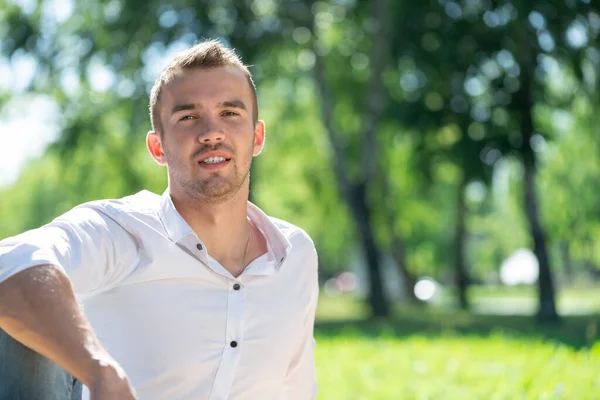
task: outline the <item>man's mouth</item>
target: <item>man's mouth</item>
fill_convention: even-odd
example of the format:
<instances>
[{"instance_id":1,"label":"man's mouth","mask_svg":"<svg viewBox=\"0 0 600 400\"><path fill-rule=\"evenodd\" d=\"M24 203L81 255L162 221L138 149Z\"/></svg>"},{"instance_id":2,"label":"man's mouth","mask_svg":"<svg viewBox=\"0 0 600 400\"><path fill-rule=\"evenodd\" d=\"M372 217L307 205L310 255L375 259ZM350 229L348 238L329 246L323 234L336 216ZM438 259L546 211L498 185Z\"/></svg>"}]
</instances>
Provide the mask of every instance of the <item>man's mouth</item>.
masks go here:
<instances>
[{"instance_id":1,"label":"man's mouth","mask_svg":"<svg viewBox=\"0 0 600 400\"><path fill-rule=\"evenodd\" d=\"M202 163L211 164L215 164L227 161L227 159L223 157L210 157L202 161Z\"/></svg>"},{"instance_id":2,"label":"man's mouth","mask_svg":"<svg viewBox=\"0 0 600 400\"><path fill-rule=\"evenodd\" d=\"M204 169L214 171L226 166L230 162L231 158L229 154L222 152L212 152L213 154L208 153L198 160L198 165Z\"/></svg>"}]
</instances>

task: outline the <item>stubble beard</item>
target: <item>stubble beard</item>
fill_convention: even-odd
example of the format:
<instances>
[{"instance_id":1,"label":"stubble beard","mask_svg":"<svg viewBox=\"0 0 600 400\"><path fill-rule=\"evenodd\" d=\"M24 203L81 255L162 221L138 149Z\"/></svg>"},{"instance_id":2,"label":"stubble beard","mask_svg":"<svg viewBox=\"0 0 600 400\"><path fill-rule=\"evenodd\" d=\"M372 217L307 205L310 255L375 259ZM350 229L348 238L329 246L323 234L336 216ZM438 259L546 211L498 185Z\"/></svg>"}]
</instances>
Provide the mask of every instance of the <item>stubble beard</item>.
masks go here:
<instances>
[{"instance_id":1,"label":"stubble beard","mask_svg":"<svg viewBox=\"0 0 600 400\"><path fill-rule=\"evenodd\" d=\"M192 165L192 172L189 178L180 173L184 170L184 162L178 158L171 158L166 153L168 166L176 166L170 168L170 179L174 181L190 199L194 199L201 202L213 204L221 204L226 202L233 198L241 189L246 181L250 178L250 164L244 170L240 171L235 161L231 160L233 172L229 177L224 175L220 172L212 172L209 177L203 178L198 177L196 173L199 167L196 165Z\"/></svg>"}]
</instances>

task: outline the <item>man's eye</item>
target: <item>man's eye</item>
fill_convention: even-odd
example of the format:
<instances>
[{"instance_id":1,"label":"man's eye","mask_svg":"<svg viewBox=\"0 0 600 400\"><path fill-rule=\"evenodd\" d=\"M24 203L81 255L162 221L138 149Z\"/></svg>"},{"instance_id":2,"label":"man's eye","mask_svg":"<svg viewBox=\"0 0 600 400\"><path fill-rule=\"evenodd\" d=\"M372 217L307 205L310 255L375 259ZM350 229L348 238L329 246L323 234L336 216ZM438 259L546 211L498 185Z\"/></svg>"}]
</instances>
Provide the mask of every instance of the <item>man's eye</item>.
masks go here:
<instances>
[{"instance_id":1,"label":"man's eye","mask_svg":"<svg viewBox=\"0 0 600 400\"><path fill-rule=\"evenodd\" d=\"M230 111L227 111L222 114L224 116L234 116L239 115L238 113Z\"/></svg>"},{"instance_id":2,"label":"man's eye","mask_svg":"<svg viewBox=\"0 0 600 400\"><path fill-rule=\"evenodd\" d=\"M185 117L184 115L181 119L180 117L180 121L191 120L195 118L191 115L186 115Z\"/></svg>"}]
</instances>

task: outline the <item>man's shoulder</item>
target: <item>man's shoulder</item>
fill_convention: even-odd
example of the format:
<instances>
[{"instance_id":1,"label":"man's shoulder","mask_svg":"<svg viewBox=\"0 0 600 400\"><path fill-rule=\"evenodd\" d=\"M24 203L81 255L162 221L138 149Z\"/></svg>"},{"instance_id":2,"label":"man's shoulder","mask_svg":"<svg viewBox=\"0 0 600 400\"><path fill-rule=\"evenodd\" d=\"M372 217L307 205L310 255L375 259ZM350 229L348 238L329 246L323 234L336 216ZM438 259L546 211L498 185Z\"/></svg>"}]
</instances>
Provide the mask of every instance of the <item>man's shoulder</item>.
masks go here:
<instances>
[{"instance_id":1,"label":"man's shoulder","mask_svg":"<svg viewBox=\"0 0 600 400\"><path fill-rule=\"evenodd\" d=\"M286 239L288 243L287 254L300 263L298 264L304 267L299 269L310 274L318 274L318 254L314 242L308 233L303 229L287 221L277 218L269 216L270 221Z\"/></svg>"},{"instance_id":2,"label":"man's shoulder","mask_svg":"<svg viewBox=\"0 0 600 400\"><path fill-rule=\"evenodd\" d=\"M142 190L140 192L117 199L108 199L96 200L84 203L75 208L91 208L102 212L112 216L116 216L120 214L153 214L160 208L161 196L147 190Z\"/></svg>"},{"instance_id":3,"label":"man's shoulder","mask_svg":"<svg viewBox=\"0 0 600 400\"><path fill-rule=\"evenodd\" d=\"M125 197L114 199L106 199L90 201L79 205L54 220L57 222L65 222L69 224L90 227L104 226L107 218L115 222L128 232L133 234L141 228L145 229L154 227L157 230L161 230L162 225L160 221L159 211L161 204L161 196L146 190Z\"/></svg>"},{"instance_id":4,"label":"man's shoulder","mask_svg":"<svg viewBox=\"0 0 600 400\"><path fill-rule=\"evenodd\" d=\"M291 242L295 245L302 243L310 246L314 248L314 243L311 237L305 230L300 227L289 222L275 217L269 216L268 218L279 231Z\"/></svg>"}]
</instances>

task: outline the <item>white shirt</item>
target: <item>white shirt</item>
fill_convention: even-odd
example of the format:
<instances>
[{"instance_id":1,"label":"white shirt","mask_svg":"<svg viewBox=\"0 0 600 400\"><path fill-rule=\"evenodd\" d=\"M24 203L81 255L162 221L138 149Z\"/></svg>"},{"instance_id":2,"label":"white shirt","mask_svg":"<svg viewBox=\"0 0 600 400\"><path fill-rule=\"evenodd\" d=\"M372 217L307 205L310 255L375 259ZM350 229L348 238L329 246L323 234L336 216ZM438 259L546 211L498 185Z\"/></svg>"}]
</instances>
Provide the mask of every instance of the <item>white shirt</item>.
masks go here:
<instances>
[{"instance_id":1,"label":"white shirt","mask_svg":"<svg viewBox=\"0 0 600 400\"><path fill-rule=\"evenodd\" d=\"M304 231L286 222L269 217L253 204L248 203L248 216L266 238L269 252L254 260L237 279L208 254L204 245L176 210L167 191L162 197L146 191L118 200L103 200L80 205L43 227L0 241L0 282L20 271L40 264L52 264L64 269L73 284L76 295L100 341L125 370L140 399L279 400L307 400L316 398L313 327L318 294L317 271L317 256L313 243ZM90 398L85 387L83 399Z\"/></svg>"}]
</instances>

